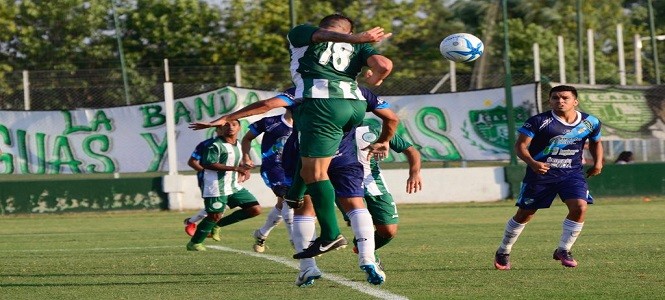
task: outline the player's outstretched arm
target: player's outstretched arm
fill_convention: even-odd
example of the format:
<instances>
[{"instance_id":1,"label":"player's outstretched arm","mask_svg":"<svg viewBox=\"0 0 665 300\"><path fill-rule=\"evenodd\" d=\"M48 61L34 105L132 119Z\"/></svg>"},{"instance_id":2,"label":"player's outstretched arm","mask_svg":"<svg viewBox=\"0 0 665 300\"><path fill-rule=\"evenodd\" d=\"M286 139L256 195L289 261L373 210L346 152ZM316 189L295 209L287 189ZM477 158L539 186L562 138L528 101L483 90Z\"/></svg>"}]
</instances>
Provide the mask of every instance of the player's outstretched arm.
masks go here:
<instances>
[{"instance_id":1,"label":"player's outstretched arm","mask_svg":"<svg viewBox=\"0 0 665 300\"><path fill-rule=\"evenodd\" d=\"M254 167L254 164L251 158L249 153L251 149L251 143L257 136L251 130L246 133L241 141L242 159L242 164L243 164L249 167Z\"/></svg>"},{"instance_id":2,"label":"player's outstretched arm","mask_svg":"<svg viewBox=\"0 0 665 300\"><path fill-rule=\"evenodd\" d=\"M375 27L367 31L355 34L351 34L327 29L320 28L313 33L311 38L312 42L318 43L323 42L342 42L354 44L371 43L375 43L380 42L392 36L392 33L385 33L385 30L381 27Z\"/></svg>"},{"instance_id":3,"label":"player's outstretched arm","mask_svg":"<svg viewBox=\"0 0 665 300\"><path fill-rule=\"evenodd\" d=\"M262 100L248 105L235 112L225 115L209 123L203 122L190 123L189 128L196 130L204 129L215 126L223 126L227 121L231 120L235 120L243 118L260 114L267 112L273 108L284 107L290 105L282 99L278 97L273 97L268 99Z\"/></svg>"},{"instance_id":4,"label":"player's outstretched arm","mask_svg":"<svg viewBox=\"0 0 665 300\"><path fill-rule=\"evenodd\" d=\"M377 86L381 85L384 79L392 72L393 64L391 60L384 56L376 54L369 57L367 63L370 69L365 73L365 79L367 83L372 86Z\"/></svg>"},{"instance_id":5,"label":"player's outstretched arm","mask_svg":"<svg viewBox=\"0 0 665 300\"><path fill-rule=\"evenodd\" d=\"M403 151L407 158L409 165L409 177L407 180L406 192L410 194L416 192L421 191L422 187L422 179L420 175L421 165L421 157L419 152L414 146L410 146L410 147Z\"/></svg>"},{"instance_id":6,"label":"player's outstretched arm","mask_svg":"<svg viewBox=\"0 0 665 300\"><path fill-rule=\"evenodd\" d=\"M603 167L603 148L602 144L599 139L598 141L589 141L589 152L590 152L594 162L593 166L587 170L586 174L588 179L588 177L596 176L600 174Z\"/></svg>"}]
</instances>

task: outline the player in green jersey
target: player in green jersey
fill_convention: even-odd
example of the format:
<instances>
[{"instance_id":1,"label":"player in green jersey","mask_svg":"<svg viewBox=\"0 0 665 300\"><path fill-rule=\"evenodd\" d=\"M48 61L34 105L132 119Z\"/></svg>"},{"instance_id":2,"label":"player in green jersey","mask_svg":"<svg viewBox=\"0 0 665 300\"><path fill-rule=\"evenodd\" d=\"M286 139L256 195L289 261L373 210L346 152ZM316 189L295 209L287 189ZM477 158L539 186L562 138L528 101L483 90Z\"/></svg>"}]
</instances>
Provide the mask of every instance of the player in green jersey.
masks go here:
<instances>
[{"instance_id":1,"label":"player in green jersey","mask_svg":"<svg viewBox=\"0 0 665 300\"><path fill-rule=\"evenodd\" d=\"M372 47L370 43L380 42L392 35L379 26L358 34L353 34L354 26L353 21L337 13L323 18L318 27L310 25L300 25L293 28L288 35L292 81L296 87L295 99L302 99L302 103L294 110L294 118L300 133L300 147L301 165L300 176L295 176L294 183L285 200L288 204L297 206L306 189L311 197L321 229L321 235L309 247L318 251L306 255L319 255L346 245L347 241L341 234L335 215L335 193L327 173L332 158L338 148L344 132L350 130L362 122L367 106L366 100L359 89L356 79L366 65L370 70L365 74L367 85L378 86L392 71L392 62ZM393 135L383 134L378 141L370 146L370 151L387 154L389 141Z\"/></svg>"},{"instance_id":2,"label":"player in green jersey","mask_svg":"<svg viewBox=\"0 0 665 300\"><path fill-rule=\"evenodd\" d=\"M242 156L237 138L240 127L238 120L233 120L217 128L218 137L209 144L202 152L200 164L204 169L200 185L207 215L198 225L195 233L186 247L189 251L206 251L203 242L211 231L213 240L220 240L220 232L222 227L259 215L261 211L260 205L256 198L247 190L239 184L249 178L250 167L240 164ZM235 211L222 219L226 206L231 208L240 207L241 209Z\"/></svg>"}]
</instances>

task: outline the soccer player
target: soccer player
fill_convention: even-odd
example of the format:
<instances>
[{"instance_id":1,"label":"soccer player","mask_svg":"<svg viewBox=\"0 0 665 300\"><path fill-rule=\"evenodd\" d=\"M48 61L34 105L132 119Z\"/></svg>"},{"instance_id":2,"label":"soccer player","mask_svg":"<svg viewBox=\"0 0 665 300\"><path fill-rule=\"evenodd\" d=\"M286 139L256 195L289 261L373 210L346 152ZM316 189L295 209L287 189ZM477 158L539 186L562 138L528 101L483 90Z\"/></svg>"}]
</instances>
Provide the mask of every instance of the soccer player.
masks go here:
<instances>
[{"instance_id":1,"label":"soccer player","mask_svg":"<svg viewBox=\"0 0 665 300\"><path fill-rule=\"evenodd\" d=\"M509 257L512 247L527 224L538 210L549 208L557 194L568 208L568 213L562 224L562 234L558 245L553 254L553 259L558 260L564 267L576 267L578 263L570 251L582 229L588 204L593 203L584 174L582 160L584 143L589 139L589 150L593 159L593 166L586 171L586 177L599 175L603 166L603 148L601 142L601 121L593 116L576 110L579 103L577 91L573 86L560 85L552 88L549 94L549 102L551 110L529 118L519 130L519 135L515 145L517 156L527 164L526 173L522 182L520 193L516 201L517 213L507 222L501 244L495 254L494 265L496 269L507 270L511 268Z\"/></svg>"},{"instance_id":2,"label":"soccer player","mask_svg":"<svg viewBox=\"0 0 665 300\"><path fill-rule=\"evenodd\" d=\"M294 118L299 132L301 164L300 176L303 181L296 177L286 199L297 202L306 189L312 198L318 220L321 227L321 234L310 247L311 251L305 255L312 257L345 246L348 242L341 234L335 215L335 193L327 174L328 167L339 146L343 133L362 122L367 106L366 102L358 87L356 79L365 65L371 69L365 74L368 85L379 86L392 70L392 62L387 58L379 54L369 43L380 42L391 35L379 27L357 34L353 34L354 25L352 20L338 13L324 17L318 27L310 25L300 25L293 28L288 34L292 80L296 87L295 99L302 98L302 102L294 112ZM388 142L392 136L382 134L378 141L370 146L387 154Z\"/></svg>"},{"instance_id":3,"label":"soccer player","mask_svg":"<svg viewBox=\"0 0 665 300\"><path fill-rule=\"evenodd\" d=\"M381 172L378 160L368 154L364 148L378 136L379 128L365 121L361 126L346 134L340 147L340 155L335 157L331 163L329 175L333 183L338 200L346 198L349 194L345 195L335 182L339 176L339 172L345 172L348 166L361 165L363 170L363 182L364 192L362 196L372 217L375 229L374 233L375 251L389 243L397 234L399 218L396 205ZM409 176L406 182L406 192L410 194L420 191L422 187L422 180L420 174L421 165L420 154L414 146L397 135L390 140L390 148L398 153L404 153L409 164ZM354 252L358 254L363 251L363 245L354 237ZM345 206L345 201L341 201L340 205L346 220L352 208Z\"/></svg>"},{"instance_id":4,"label":"soccer player","mask_svg":"<svg viewBox=\"0 0 665 300\"><path fill-rule=\"evenodd\" d=\"M188 165L197 172L197 177L198 185L201 186L201 182L203 177L204 172L204 168L200 164L201 156L203 152L215 139L215 137L204 140L195 147L195 149L188 160ZM198 222L207 216L205 209L202 209L194 215L185 219L184 222L185 227L185 231L189 236L193 236L196 230L197 224Z\"/></svg>"},{"instance_id":5,"label":"soccer player","mask_svg":"<svg viewBox=\"0 0 665 300\"><path fill-rule=\"evenodd\" d=\"M273 228L275 228L283 219L290 239L293 219L293 209L283 203L283 198L291 185L293 179L294 169L288 165L283 165L283 153L297 153L297 143L287 143L293 131L293 121L291 111L286 109L285 114L263 118L251 124L242 140L243 163L253 167L254 165L249 153L251 149L251 141L263 134L261 145L261 164L260 173L265 183L277 197L277 202L268 215L265 224L254 232L255 243L253 247L254 251L261 253L265 251L265 241ZM290 164L295 163L291 160Z\"/></svg>"},{"instance_id":6,"label":"soccer player","mask_svg":"<svg viewBox=\"0 0 665 300\"><path fill-rule=\"evenodd\" d=\"M240 124L235 120L217 128L218 137L202 152L200 164L204 168L201 186L201 190L207 215L198 225L195 233L186 247L189 251L205 251L206 249L203 243L208 234L212 234L213 240L219 241L221 228L258 215L262 212L259 203L251 193L242 187L239 183L249 178L250 167L241 165L241 152L237 140ZM241 209L235 211L222 219L226 206L231 208L240 207Z\"/></svg>"}]
</instances>

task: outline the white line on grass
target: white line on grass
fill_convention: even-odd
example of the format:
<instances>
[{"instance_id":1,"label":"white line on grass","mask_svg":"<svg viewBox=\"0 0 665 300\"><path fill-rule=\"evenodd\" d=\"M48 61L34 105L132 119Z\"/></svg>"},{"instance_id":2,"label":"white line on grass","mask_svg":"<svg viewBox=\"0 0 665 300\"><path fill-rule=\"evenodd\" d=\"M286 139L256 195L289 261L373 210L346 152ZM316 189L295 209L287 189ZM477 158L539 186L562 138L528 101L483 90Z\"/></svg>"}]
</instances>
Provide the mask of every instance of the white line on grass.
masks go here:
<instances>
[{"instance_id":1,"label":"white line on grass","mask_svg":"<svg viewBox=\"0 0 665 300\"><path fill-rule=\"evenodd\" d=\"M407 297L395 294L373 287L368 284L355 282L346 278L328 273L324 273L322 279L326 279L351 288L358 291L381 299L400 300L407 300ZM220 246L210 245L206 245L206 247L223 251L232 252L255 257L265 259L283 264L294 269L299 270L299 265L293 260L267 254L262 254L241 250Z\"/></svg>"}]
</instances>

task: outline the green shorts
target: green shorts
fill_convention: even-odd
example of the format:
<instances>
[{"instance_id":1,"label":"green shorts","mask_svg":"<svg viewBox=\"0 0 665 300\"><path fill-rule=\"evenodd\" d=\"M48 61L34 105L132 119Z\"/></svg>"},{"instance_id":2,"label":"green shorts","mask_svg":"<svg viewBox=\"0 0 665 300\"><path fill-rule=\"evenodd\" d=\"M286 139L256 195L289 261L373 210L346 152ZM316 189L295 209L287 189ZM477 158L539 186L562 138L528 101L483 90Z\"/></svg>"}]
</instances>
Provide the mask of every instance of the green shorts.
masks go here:
<instances>
[{"instance_id":1,"label":"green shorts","mask_svg":"<svg viewBox=\"0 0 665 300\"><path fill-rule=\"evenodd\" d=\"M393 199L391 194L387 193L382 195L377 196L365 195L364 198L365 202L374 222L375 225L384 225L397 224L399 219L396 204Z\"/></svg>"},{"instance_id":2,"label":"green shorts","mask_svg":"<svg viewBox=\"0 0 665 300\"><path fill-rule=\"evenodd\" d=\"M255 204L259 204L257 199L246 189L243 189L235 193L226 196L214 197L204 197L205 212L210 213L223 213L226 207L227 206L231 208L238 207L238 206L243 207L252 206Z\"/></svg>"},{"instance_id":3,"label":"green shorts","mask_svg":"<svg viewBox=\"0 0 665 300\"><path fill-rule=\"evenodd\" d=\"M344 132L349 131L355 126L361 124L364 118L367 107L367 101L344 99L333 98L329 99L306 99L296 108L294 116L295 123L300 135L300 155L303 157L330 157L334 155L338 149L340 143Z\"/></svg>"}]
</instances>

